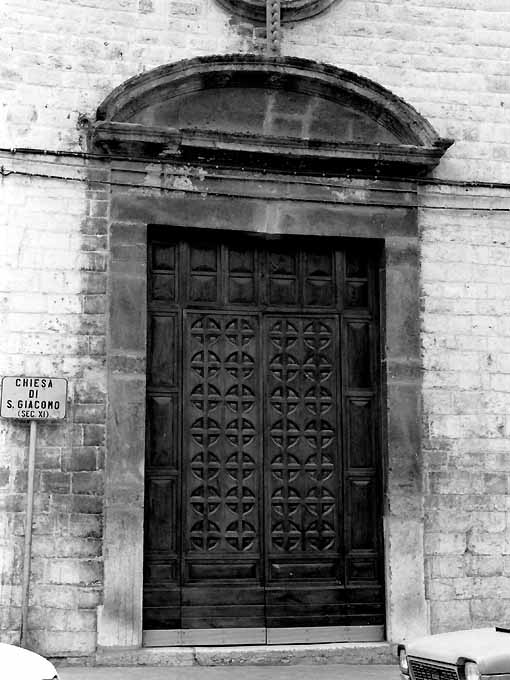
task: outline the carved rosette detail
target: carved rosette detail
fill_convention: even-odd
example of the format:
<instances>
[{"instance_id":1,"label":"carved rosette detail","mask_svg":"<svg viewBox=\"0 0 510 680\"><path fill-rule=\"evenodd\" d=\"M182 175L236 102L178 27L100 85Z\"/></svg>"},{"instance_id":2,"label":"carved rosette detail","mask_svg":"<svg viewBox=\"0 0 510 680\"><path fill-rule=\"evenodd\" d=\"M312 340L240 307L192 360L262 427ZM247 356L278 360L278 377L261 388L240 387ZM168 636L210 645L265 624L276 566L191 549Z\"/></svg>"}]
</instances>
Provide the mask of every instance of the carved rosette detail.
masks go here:
<instances>
[{"instance_id":1,"label":"carved rosette detail","mask_svg":"<svg viewBox=\"0 0 510 680\"><path fill-rule=\"evenodd\" d=\"M255 548L257 540L257 474L254 456L256 435L256 396L255 383L256 330L252 319L224 317L214 318L205 314L191 324L189 365L191 369L189 398L194 414L189 427L192 450L190 465L191 470L188 499L191 521L189 536L192 551L197 552L235 551L246 552Z\"/></svg>"},{"instance_id":2,"label":"carved rosette detail","mask_svg":"<svg viewBox=\"0 0 510 680\"><path fill-rule=\"evenodd\" d=\"M268 330L273 350L269 359L271 471L271 542L274 550L289 553L334 551L336 547L335 451L337 438L333 408L336 385L334 347L335 321L293 319L276 321Z\"/></svg>"}]
</instances>

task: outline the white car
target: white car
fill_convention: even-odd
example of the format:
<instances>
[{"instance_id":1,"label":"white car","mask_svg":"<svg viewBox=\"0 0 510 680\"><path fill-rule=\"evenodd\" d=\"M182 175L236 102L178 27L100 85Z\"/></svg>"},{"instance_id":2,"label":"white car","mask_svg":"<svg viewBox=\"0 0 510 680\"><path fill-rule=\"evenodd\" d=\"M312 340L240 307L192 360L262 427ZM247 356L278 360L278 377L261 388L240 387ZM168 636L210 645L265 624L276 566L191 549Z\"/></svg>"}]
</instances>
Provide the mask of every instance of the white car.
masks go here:
<instances>
[{"instance_id":1,"label":"white car","mask_svg":"<svg viewBox=\"0 0 510 680\"><path fill-rule=\"evenodd\" d=\"M59 680L59 676L53 664L43 657L35 653L14 645L0 643L0 678L19 680Z\"/></svg>"},{"instance_id":2,"label":"white car","mask_svg":"<svg viewBox=\"0 0 510 680\"><path fill-rule=\"evenodd\" d=\"M510 680L510 630L497 627L462 631L431 635L398 646L401 680Z\"/></svg>"}]
</instances>

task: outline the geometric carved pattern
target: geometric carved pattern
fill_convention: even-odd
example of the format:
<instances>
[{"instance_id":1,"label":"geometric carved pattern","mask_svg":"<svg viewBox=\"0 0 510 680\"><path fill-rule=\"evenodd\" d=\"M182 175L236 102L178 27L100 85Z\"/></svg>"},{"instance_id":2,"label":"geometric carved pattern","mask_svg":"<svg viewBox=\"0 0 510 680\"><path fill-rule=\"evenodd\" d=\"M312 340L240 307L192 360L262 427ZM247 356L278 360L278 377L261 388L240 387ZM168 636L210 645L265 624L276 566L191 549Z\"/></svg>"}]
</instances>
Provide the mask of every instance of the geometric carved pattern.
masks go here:
<instances>
[{"instance_id":1,"label":"geometric carved pattern","mask_svg":"<svg viewBox=\"0 0 510 680\"><path fill-rule=\"evenodd\" d=\"M271 528L272 550L288 553L325 552L337 550L337 517L336 448L337 434L335 405L337 384L335 349L336 319L288 318L270 321L268 332L270 343L267 382L269 393Z\"/></svg>"},{"instance_id":2,"label":"geometric carved pattern","mask_svg":"<svg viewBox=\"0 0 510 680\"><path fill-rule=\"evenodd\" d=\"M256 375L255 376L257 326L258 320L254 317L216 315L192 313L189 336L190 343L187 399L192 406L189 433L184 432L185 440L189 436L189 469L187 490L189 522L189 542L192 551L216 554L235 551L243 553L258 548L258 468L255 458L258 454Z\"/></svg>"},{"instance_id":3,"label":"geometric carved pattern","mask_svg":"<svg viewBox=\"0 0 510 680\"><path fill-rule=\"evenodd\" d=\"M188 496L191 521L189 537L191 550L215 553L227 550L250 551L257 543L258 510L257 433L257 370L260 359L256 352L257 317L201 314L195 312L190 327L189 378L189 399L193 415L189 425L190 445ZM300 318L269 318L269 336L267 388L269 415L269 457L272 548L281 552L324 552L336 550L337 512L336 492L337 466L336 386L337 374L335 355L336 319Z\"/></svg>"}]
</instances>

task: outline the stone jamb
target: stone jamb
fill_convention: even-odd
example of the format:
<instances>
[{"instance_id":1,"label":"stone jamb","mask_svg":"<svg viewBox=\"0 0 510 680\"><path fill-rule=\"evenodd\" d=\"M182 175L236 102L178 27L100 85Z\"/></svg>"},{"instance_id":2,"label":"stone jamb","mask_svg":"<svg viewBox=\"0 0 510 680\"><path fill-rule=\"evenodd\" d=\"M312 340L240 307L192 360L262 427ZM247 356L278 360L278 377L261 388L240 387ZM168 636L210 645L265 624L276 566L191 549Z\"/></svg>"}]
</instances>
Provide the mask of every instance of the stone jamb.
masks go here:
<instances>
[{"instance_id":1,"label":"stone jamb","mask_svg":"<svg viewBox=\"0 0 510 680\"><path fill-rule=\"evenodd\" d=\"M105 466L104 541L104 596L98 622L98 647L137 647L141 645L142 605L144 474L145 437L146 275L146 239L144 223L125 222L120 225L110 222L109 231L107 372L108 376L107 449Z\"/></svg>"}]
</instances>

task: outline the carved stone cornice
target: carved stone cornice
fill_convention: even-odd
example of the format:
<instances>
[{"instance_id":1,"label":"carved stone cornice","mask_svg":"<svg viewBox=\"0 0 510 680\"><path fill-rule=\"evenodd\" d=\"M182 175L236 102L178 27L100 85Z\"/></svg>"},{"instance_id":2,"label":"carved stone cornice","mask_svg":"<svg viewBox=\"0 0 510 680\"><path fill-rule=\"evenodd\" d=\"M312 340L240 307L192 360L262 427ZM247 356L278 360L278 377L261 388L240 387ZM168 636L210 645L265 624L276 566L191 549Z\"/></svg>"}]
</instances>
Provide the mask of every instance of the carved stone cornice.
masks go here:
<instances>
[{"instance_id":1,"label":"carved stone cornice","mask_svg":"<svg viewBox=\"0 0 510 680\"><path fill-rule=\"evenodd\" d=\"M95 150L114 156L167 160L279 171L300 172L315 174L347 174L415 177L424 175L436 166L450 144L448 140L429 147L413 145L384 144L374 145L358 143L336 143L295 138L276 139L272 137L243 135L218 131L203 131L187 129L152 128L136 124L113 122L97 122L93 128L92 137Z\"/></svg>"},{"instance_id":2,"label":"carved stone cornice","mask_svg":"<svg viewBox=\"0 0 510 680\"><path fill-rule=\"evenodd\" d=\"M453 141L441 138L427 120L405 101L374 82L348 71L302 59L248 55L227 55L193 59L158 68L128 81L112 92L97 110L97 121L90 130L91 150L116 155L220 164L230 167L244 167L320 173L351 172L400 176L424 175L436 166ZM279 98L281 110L275 113L275 97ZM254 107L247 106L243 101L251 96ZM211 98L202 106L201 94Z\"/></svg>"}]
</instances>

